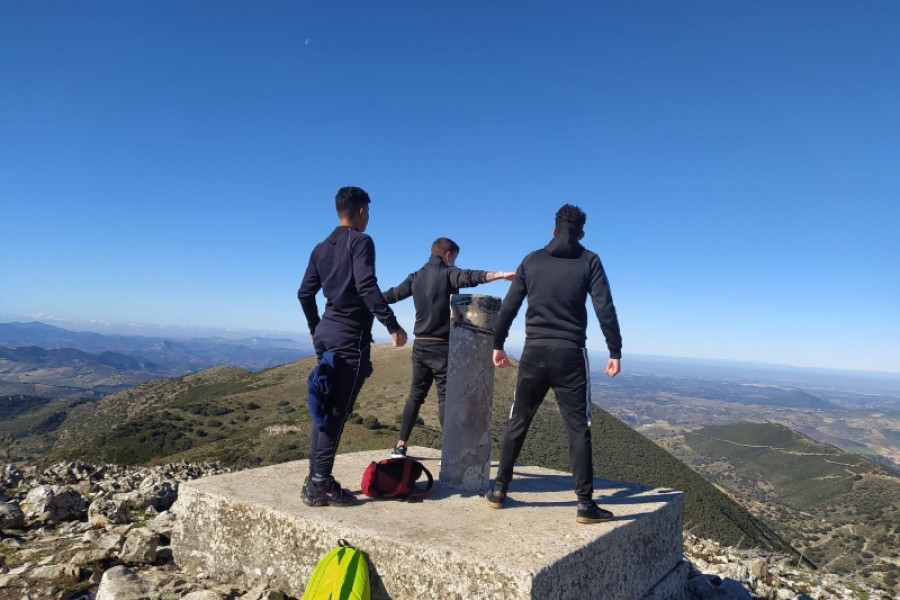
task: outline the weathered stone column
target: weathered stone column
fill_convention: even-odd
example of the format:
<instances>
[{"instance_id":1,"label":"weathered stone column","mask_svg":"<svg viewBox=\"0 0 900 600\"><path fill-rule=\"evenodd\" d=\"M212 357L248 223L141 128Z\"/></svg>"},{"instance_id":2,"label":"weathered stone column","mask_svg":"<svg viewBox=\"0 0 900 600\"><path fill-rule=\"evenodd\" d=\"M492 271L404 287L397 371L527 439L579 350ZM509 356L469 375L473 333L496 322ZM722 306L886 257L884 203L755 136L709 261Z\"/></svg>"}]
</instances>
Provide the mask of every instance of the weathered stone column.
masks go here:
<instances>
[{"instance_id":1,"label":"weathered stone column","mask_svg":"<svg viewBox=\"0 0 900 600\"><path fill-rule=\"evenodd\" d=\"M482 492L487 490L490 476L491 427L494 372L492 359L494 324L501 305L501 299L493 296L473 294L456 294L451 296L451 326L449 344L448 378L444 416L440 480L469 491Z\"/></svg>"}]
</instances>

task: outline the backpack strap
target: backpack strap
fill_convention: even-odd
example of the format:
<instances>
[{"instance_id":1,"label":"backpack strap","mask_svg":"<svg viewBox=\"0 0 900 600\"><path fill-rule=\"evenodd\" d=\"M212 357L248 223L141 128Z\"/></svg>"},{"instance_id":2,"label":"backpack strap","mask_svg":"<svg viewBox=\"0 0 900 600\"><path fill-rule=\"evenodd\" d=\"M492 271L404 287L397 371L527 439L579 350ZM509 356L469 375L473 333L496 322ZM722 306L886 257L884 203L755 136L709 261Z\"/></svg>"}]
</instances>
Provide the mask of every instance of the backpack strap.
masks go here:
<instances>
[{"instance_id":1,"label":"backpack strap","mask_svg":"<svg viewBox=\"0 0 900 600\"><path fill-rule=\"evenodd\" d=\"M403 458L392 462L395 462L402 462L403 470L401 474L397 479L397 485L393 490L383 493L381 497L392 498L403 494L404 483L409 479L411 468L411 464L409 459ZM391 458L383 461L376 466L376 469L382 468L391 462Z\"/></svg>"},{"instance_id":2,"label":"backpack strap","mask_svg":"<svg viewBox=\"0 0 900 600\"><path fill-rule=\"evenodd\" d=\"M416 474L415 478L418 479L418 477L422 472L428 477L428 483L425 489L423 490L412 493L408 496L409 500L418 500L423 498L433 486L434 481L431 473L422 463L414 462L421 471L420 473ZM408 468L412 470L413 463L411 460L408 464Z\"/></svg>"}]
</instances>

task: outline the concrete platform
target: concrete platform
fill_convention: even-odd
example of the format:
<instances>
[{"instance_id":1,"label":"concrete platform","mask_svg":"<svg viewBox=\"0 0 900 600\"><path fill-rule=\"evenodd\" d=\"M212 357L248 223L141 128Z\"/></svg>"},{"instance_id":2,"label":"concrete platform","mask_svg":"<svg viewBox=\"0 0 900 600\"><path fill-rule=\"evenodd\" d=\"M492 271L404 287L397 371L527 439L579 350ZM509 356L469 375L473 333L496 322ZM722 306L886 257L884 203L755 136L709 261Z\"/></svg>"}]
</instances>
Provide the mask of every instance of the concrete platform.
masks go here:
<instances>
[{"instance_id":1,"label":"concrete platform","mask_svg":"<svg viewBox=\"0 0 900 600\"><path fill-rule=\"evenodd\" d=\"M318 560L342 538L366 552L370 567L373 600L454 599L531 599L676 600L683 597L685 567L682 558L683 493L596 479L596 501L617 516L612 522L589 525L575 523L576 502L569 474L536 467L519 466L503 510L490 509L483 497L439 482L440 451L412 446L409 455L422 461L435 477L435 486L424 501L415 503L370 499L360 494L361 504L353 507L308 507L301 502L300 489L308 468L306 460L205 478L182 484L173 510L179 515L171 544L175 560L184 570L234 582L248 588L265 583L299 599ZM387 450L338 455L334 475L344 486L358 492L363 471L371 461L387 458Z\"/></svg>"}]
</instances>

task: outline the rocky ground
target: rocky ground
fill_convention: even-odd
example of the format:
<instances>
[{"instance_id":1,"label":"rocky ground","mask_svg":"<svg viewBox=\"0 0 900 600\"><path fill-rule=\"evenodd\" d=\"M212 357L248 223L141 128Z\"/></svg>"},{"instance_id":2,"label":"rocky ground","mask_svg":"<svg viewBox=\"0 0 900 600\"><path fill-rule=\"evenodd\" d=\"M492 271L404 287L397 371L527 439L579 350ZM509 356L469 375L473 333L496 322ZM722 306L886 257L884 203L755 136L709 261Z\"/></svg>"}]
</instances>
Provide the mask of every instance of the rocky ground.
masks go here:
<instances>
[{"instance_id":1,"label":"rocky ground","mask_svg":"<svg viewBox=\"0 0 900 600\"><path fill-rule=\"evenodd\" d=\"M187 577L174 562L169 543L175 517L169 510L176 498L179 482L228 471L215 464L179 464L151 467L94 466L69 462L42 469L9 465L0 473L0 600L177 600L285 600L283 592L263 586L249 590L201 577ZM684 545L688 574L684 600L800 600L805 599L888 600L892 595L833 576L797 568L787 558L750 551L739 551L685 534Z\"/></svg>"}]
</instances>

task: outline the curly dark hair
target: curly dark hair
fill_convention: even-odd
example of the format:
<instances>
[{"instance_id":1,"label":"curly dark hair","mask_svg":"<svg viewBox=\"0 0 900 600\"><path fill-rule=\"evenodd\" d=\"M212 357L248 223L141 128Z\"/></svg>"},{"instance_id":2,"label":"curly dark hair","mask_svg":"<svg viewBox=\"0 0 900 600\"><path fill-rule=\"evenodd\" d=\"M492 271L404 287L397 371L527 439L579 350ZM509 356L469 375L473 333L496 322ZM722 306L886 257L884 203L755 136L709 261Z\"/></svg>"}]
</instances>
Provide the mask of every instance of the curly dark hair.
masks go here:
<instances>
[{"instance_id":1,"label":"curly dark hair","mask_svg":"<svg viewBox=\"0 0 900 600\"><path fill-rule=\"evenodd\" d=\"M565 204L556 212L556 224L557 228L564 225L567 225L575 229L579 232L583 231L583 228L586 221L586 214L577 206L569 204Z\"/></svg>"}]
</instances>

